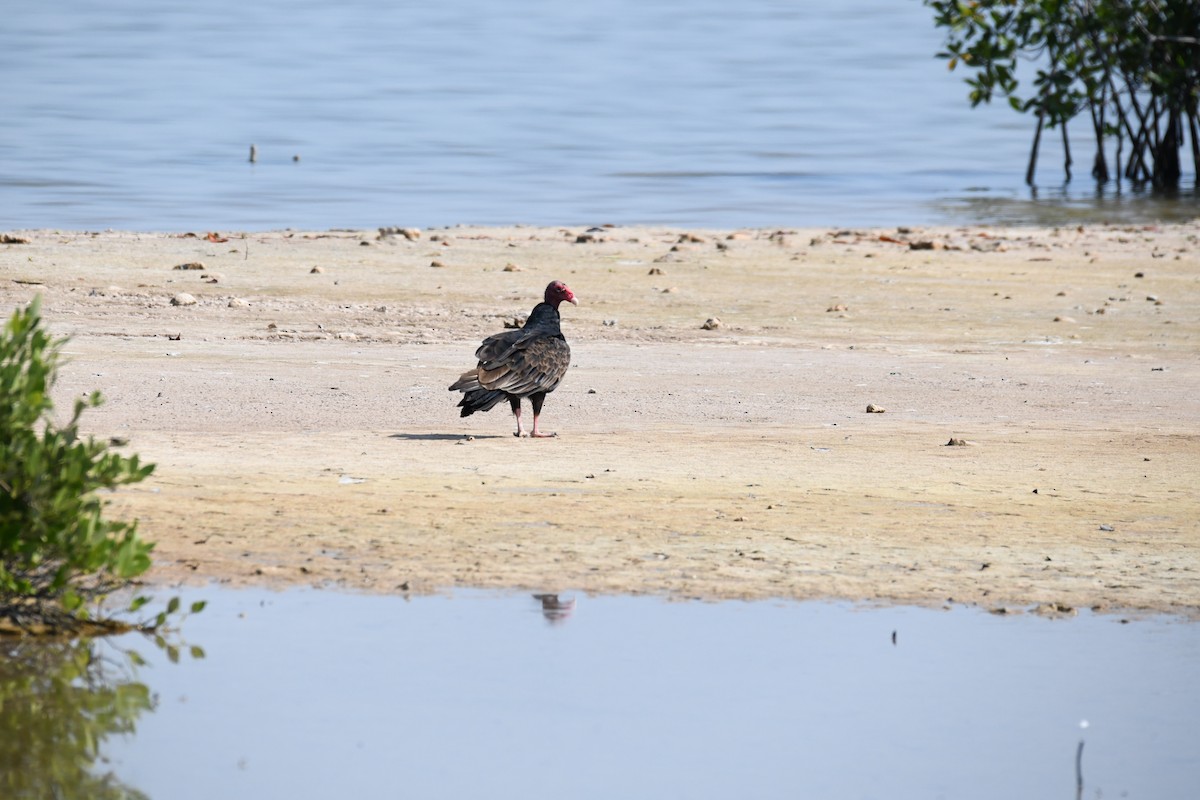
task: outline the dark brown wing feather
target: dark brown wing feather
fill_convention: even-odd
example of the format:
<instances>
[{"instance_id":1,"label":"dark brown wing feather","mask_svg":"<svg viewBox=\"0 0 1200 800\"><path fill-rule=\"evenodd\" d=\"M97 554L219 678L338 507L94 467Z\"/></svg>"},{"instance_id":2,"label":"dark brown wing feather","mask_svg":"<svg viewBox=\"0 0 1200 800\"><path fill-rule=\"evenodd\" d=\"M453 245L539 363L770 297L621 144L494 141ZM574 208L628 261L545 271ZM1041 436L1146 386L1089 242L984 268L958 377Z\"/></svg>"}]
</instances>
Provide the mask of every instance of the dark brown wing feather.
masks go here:
<instances>
[{"instance_id":1,"label":"dark brown wing feather","mask_svg":"<svg viewBox=\"0 0 1200 800\"><path fill-rule=\"evenodd\" d=\"M562 338L539 336L522 337L514 342L494 342L491 337L476 353L480 360L477 373L477 379L483 388L523 397L540 392L551 392L558 386L566 372L570 362L570 348Z\"/></svg>"}]
</instances>

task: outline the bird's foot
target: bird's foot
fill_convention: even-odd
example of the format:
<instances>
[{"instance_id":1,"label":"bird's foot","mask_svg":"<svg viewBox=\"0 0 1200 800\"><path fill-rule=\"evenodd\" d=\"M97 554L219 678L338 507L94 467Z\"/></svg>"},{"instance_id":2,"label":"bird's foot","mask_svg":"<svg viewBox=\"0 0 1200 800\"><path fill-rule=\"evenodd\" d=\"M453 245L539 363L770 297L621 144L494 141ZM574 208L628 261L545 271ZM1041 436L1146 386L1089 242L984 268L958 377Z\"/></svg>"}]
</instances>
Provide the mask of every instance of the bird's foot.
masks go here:
<instances>
[{"instance_id":1,"label":"bird's foot","mask_svg":"<svg viewBox=\"0 0 1200 800\"><path fill-rule=\"evenodd\" d=\"M531 438L557 438L558 434L556 432L548 433L538 432L529 433Z\"/></svg>"}]
</instances>

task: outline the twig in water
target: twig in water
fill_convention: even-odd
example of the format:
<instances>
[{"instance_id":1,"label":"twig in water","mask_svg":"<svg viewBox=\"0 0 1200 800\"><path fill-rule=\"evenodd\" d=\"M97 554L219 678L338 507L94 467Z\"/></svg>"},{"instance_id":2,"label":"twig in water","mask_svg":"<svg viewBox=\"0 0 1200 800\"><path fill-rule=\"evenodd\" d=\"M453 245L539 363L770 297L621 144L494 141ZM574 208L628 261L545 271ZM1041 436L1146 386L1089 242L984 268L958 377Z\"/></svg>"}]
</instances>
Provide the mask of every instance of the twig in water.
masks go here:
<instances>
[{"instance_id":1,"label":"twig in water","mask_svg":"<svg viewBox=\"0 0 1200 800\"><path fill-rule=\"evenodd\" d=\"M1078 745L1075 762L1076 769L1077 789L1076 800L1082 800L1084 783L1082 772L1082 755L1084 747L1084 740L1081 739Z\"/></svg>"}]
</instances>

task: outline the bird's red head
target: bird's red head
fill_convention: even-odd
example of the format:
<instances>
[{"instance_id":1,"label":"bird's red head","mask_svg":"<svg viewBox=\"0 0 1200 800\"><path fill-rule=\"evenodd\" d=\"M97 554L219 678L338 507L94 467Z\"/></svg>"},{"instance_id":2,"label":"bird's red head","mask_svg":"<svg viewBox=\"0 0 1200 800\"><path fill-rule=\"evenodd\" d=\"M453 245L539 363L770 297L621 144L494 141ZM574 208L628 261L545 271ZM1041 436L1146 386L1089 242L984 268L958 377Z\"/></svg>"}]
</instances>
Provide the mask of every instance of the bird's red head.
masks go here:
<instances>
[{"instance_id":1,"label":"bird's red head","mask_svg":"<svg viewBox=\"0 0 1200 800\"><path fill-rule=\"evenodd\" d=\"M564 283L560 281L553 281L547 286L544 299L546 303L557 309L560 303L564 301L578 305L576 298L570 288Z\"/></svg>"}]
</instances>

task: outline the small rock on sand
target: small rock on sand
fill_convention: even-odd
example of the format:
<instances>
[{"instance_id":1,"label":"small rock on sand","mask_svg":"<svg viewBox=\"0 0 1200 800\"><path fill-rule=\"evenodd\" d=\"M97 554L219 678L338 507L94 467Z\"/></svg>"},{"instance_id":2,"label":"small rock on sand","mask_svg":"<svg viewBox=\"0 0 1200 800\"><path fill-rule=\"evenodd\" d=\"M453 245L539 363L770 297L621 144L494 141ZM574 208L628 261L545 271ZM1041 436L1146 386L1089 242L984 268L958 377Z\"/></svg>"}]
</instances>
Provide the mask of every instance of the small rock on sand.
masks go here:
<instances>
[{"instance_id":1,"label":"small rock on sand","mask_svg":"<svg viewBox=\"0 0 1200 800\"><path fill-rule=\"evenodd\" d=\"M173 270L196 271L206 270L206 266L201 262L186 262L175 266Z\"/></svg>"},{"instance_id":2,"label":"small rock on sand","mask_svg":"<svg viewBox=\"0 0 1200 800\"><path fill-rule=\"evenodd\" d=\"M716 330L722 327L724 323L718 318L714 317L708 319L702 324L701 329L706 330Z\"/></svg>"},{"instance_id":3,"label":"small rock on sand","mask_svg":"<svg viewBox=\"0 0 1200 800\"><path fill-rule=\"evenodd\" d=\"M928 240L920 240L912 241L909 246L911 250L945 250L947 246L944 240L938 239L930 239Z\"/></svg>"},{"instance_id":4,"label":"small rock on sand","mask_svg":"<svg viewBox=\"0 0 1200 800\"><path fill-rule=\"evenodd\" d=\"M866 413L885 413L886 411L885 407L878 406L874 404L868 404L866 408Z\"/></svg>"},{"instance_id":5,"label":"small rock on sand","mask_svg":"<svg viewBox=\"0 0 1200 800\"><path fill-rule=\"evenodd\" d=\"M188 306L197 304L197 300L193 295L183 292L185 293L179 293L172 297L170 303L174 306Z\"/></svg>"}]
</instances>

